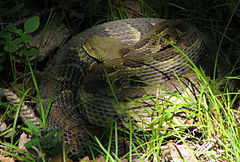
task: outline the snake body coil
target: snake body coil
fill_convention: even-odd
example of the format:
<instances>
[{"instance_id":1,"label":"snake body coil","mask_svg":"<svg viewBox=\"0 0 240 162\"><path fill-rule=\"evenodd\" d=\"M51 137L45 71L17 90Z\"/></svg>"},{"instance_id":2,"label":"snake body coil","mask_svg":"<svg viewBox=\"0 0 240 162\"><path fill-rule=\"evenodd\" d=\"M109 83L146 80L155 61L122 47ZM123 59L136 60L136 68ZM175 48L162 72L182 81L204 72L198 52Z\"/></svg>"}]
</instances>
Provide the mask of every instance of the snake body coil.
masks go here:
<instances>
[{"instance_id":1,"label":"snake body coil","mask_svg":"<svg viewBox=\"0 0 240 162\"><path fill-rule=\"evenodd\" d=\"M68 145L76 136L78 145L73 148L73 153L75 148L80 149L83 154L86 149L84 143L88 135L85 130L85 128L93 130L98 126L108 127L113 121L119 121L127 127L128 120L133 120L134 124L146 128L157 115L156 109L152 108L154 104L152 99L146 96L156 96L157 93L162 94L162 90L159 91L159 87L165 87L165 92L183 88L177 81L176 77L190 74L189 59L196 63L199 59L204 48L204 38L202 33L192 25L181 21L168 21L160 19L146 18L139 18L114 21L99 25L82 32L70 40L56 55L48 67L41 81L40 88L40 92L45 110L49 104L52 106L49 114L47 123L51 128L55 128L60 132L64 129L64 140ZM190 82L188 79L183 78L186 84Z\"/></svg>"}]
</instances>

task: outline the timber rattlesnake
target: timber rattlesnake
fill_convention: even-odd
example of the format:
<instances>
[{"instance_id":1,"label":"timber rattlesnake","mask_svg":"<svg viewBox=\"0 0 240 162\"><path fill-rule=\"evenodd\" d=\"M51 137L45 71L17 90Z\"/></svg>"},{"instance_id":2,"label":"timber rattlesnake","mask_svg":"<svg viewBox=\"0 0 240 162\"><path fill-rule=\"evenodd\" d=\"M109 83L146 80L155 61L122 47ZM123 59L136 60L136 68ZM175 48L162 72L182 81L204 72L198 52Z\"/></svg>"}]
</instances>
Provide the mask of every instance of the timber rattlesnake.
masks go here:
<instances>
[{"instance_id":1,"label":"timber rattlesnake","mask_svg":"<svg viewBox=\"0 0 240 162\"><path fill-rule=\"evenodd\" d=\"M47 122L50 129L56 128L60 133L63 128L64 134L64 140L66 145L70 144L72 140L77 139L78 144L72 149L72 152L80 151L83 156L88 148L85 144L89 135L84 129L88 129L93 133L98 126L107 127L114 121L119 121L126 127L128 127L128 120L132 120L133 124L144 128L148 128L152 121L156 119L157 115L153 99L147 96L156 96L156 94L168 93L171 91L178 91L183 94L186 89L179 82L176 76L190 76L190 79L183 77L179 78L187 88L191 86L191 80L196 81L197 77L191 74L191 70L188 66L189 62L185 55L181 54L173 45L178 47L182 51L195 63L198 61L204 48L204 38L202 33L194 26L181 21L166 21L161 19L145 18L134 19L118 20L95 26L82 32L74 37L58 52L50 63L42 79L39 88L45 111L50 103L51 107ZM158 87L164 87L164 90Z\"/></svg>"}]
</instances>

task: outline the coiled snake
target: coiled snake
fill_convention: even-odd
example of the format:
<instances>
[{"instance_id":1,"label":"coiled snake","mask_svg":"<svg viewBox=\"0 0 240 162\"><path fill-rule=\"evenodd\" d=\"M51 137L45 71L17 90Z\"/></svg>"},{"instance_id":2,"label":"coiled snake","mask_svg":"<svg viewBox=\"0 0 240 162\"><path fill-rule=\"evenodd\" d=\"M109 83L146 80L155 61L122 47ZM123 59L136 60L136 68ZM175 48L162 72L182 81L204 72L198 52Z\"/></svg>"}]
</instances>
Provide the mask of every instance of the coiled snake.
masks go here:
<instances>
[{"instance_id":1,"label":"coiled snake","mask_svg":"<svg viewBox=\"0 0 240 162\"><path fill-rule=\"evenodd\" d=\"M65 142L67 146L72 140L77 138L78 143L73 149L73 153L77 150L83 154L87 147L83 144L88 135L84 129L94 129L99 126L104 127L110 126L114 121L118 121L128 128L128 120L133 120L132 124L145 128L157 117L153 99L147 96L155 96L164 92L173 91L180 88L183 93L184 90L178 82L177 76L187 75L190 73L189 62L186 56L195 63L198 61L204 48L204 38L202 33L194 26L184 22L176 20L172 21L167 21L160 19L144 18L113 21L93 27L80 33L70 40L56 55L49 65L41 80L40 89L41 96L45 110L51 104L51 109L49 114L47 123L50 128L56 128L60 133L63 128ZM190 81L183 77L184 83L186 86ZM164 87L164 90L159 90L159 87ZM182 54L179 50L187 55Z\"/></svg>"}]
</instances>

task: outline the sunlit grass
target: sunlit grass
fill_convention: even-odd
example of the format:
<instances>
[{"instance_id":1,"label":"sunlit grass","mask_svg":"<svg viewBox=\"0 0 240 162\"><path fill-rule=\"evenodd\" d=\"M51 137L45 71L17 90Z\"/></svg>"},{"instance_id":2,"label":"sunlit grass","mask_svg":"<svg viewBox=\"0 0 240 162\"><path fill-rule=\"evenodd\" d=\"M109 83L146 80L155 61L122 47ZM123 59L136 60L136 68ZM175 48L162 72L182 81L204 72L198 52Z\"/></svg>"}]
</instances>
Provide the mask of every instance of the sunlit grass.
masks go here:
<instances>
[{"instance_id":1,"label":"sunlit grass","mask_svg":"<svg viewBox=\"0 0 240 162\"><path fill-rule=\"evenodd\" d=\"M229 88L236 80L240 80L238 76L234 77L235 68L229 77L225 73L222 79L218 80L217 76L217 71L219 59L223 44L228 32L232 17L236 11L238 4L232 13L230 13L223 30L220 32L219 30L223 27L221 23L225 17L224 8L230 5L228 1L213 1L214 5L206 8L205 4L200 0L194 1L186 1L182 3L172 2L167 3L163 2L159 3L164 10L158 11L154 2L139 0L145 9L144 17L157 17L171 19L178 18L182 18L204 26L198 28L203 28L207 27L211 32L217 46L216 57L216 62L213 69L213 78L207 77L204 71L192 63L193 69L199 79L200 92L196 101L191 95L182 97L179 93L150 96L155 102L154 107L157 111L158 116L150 123L147 130L140 128L135 128L131 120L127 130L122 130L113 126L110 130L111 133L108 146L105 148L97 138L96 141L100 148L99 152L105 157L107 161L119 161L127 156L131 162L136 154L139 159L144 160L146 159L158 161L162 160L162 156L166 154L165 150L169 152L167 143L172 142L175 144L182 144L186 146L192 156L198 160L204 159L203 154L208 159L214 159L232 161L239 161L240 152L239 115L240 111L238 106L239 92L235 87L234 91ZM16 128L22 128L17 123L19 110L20 106L13 109L16 111L13 124L5 132L1 132L0 136L2 137L11 131L13 131L10 144L1 140L1 145L12 148L25 155L23 157L14 154L10 151L4 151L5 155L10 156L27 161L32 161L34 156L28 152L19 149L13 137ZM107 6L98 6L101 7L106 7L106 13L101 13L103 17L99 22L128 18L130 17L121 1L115 1L107 0ZM124 131L129 137L129 151L124 157L119 157L118 131ZM36 79L29 61L26 66L27 66L33 79L35 89L37 93L39 105L41 108L42 126L46 125L46 121L50 108L49 104L47 112L43 109ZM174 119L174 113L179 111L189 115L185 117L189 120L194 119L193 123L181 124ZM184 100L187 102L180 104L176 104L168 102L162 103L157 101L158 96L166 97L169 101L172 98L176 98L179 100ZM14 80L17 81L17 72L15 62L11 60L13 76ZM198 148L208 143L211 147L205 150ZM99 1L92 1L92 13ZM2 124L9 109L6 109L6 114L3 114L0 119ZM115 150L110 150L111 144L115 145ZM215 14L211 21L207 16ZM221 80L225 80L219 86L218 84ZM176 13L172 13L172 10L177 11ZM187 109L180 109L185 106ZM117 101L117 96L114 97ZM193 148L194 144L197 147Z\"/></svg>"}]
</instances>

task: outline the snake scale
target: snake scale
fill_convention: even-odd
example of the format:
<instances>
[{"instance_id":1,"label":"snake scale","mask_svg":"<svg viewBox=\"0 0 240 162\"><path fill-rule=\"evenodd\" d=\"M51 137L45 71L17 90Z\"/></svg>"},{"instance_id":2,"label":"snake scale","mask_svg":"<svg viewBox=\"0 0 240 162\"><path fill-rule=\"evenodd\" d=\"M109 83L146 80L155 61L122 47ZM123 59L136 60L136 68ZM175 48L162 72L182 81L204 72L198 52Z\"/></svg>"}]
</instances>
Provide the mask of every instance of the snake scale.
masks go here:
<instances>
[{"instance_id":1,"label":"snake scale","mask_svg":"<svg viewBox=\"0 0 240 162\"><path fill-rule=\"evenodd\" d=\"M150 18L138 18L113 21L96 26L86 30L75 36L64 45L53 58L47 68L41 80L40 87L40 93L45 111L50 103L51 107L47 121L49 129L57 128L57 132L64 132L64 141L67 146L76 138L77 144L72 147L72 153L79 152L84 155L88 148L85 144L89 136L86 129L96 133L98 127L107 127L116 121L127 127L129 120L132 120L134 125L146 128L157 116L153 100L147 96L156 96L157 92L160 94L164 92L155 86L165 87L165 92L178 90L185 91L177 81L176 76L188 75L191 71L188 66L189 61L179 50L185 53L195 64L199 59L203 51L205 43L203 34L194 26L182 21L176 20L166 20ZM184 84L189 85L190 81L183 77Z\"/></svg>"}]
</instances>

